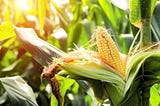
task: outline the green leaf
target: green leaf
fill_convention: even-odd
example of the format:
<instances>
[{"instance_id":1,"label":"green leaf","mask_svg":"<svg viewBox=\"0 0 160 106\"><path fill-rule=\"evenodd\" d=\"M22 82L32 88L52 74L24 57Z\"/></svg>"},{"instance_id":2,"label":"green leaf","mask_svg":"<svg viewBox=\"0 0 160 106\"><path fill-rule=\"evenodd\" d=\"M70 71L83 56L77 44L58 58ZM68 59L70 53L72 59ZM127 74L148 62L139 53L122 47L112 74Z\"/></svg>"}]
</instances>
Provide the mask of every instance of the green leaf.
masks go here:
<instances>
[{"instance_id":1,"label":"green leaf","mask_svg":"<svg viewBox=\"0 0 160 106\"><path fill-rule=\"evenodd\" d=\"M16 72L20 72L21 73L25 71L31 60L31 57L27 56L28 55L23 55L22 57L15 61L7 67L4 68L3 67L2 72L8 72L12 71L13 73L13 71ZM25 63L24 61L25 59Z\"/></svg>"},{"instance_id":2,"label":"green leaf","mask_svg":"<svg viewBox=\"0 0 160 106\"><path fill-rule=\"evenodd\" d=\"M111 83L114 83L120 86L122 86L126 83L125 82L122 77L123 76L121 76L109 67L105 66L107 67L104 67L99 64L92 62L87 62L89 63L80 64L82 63L77 64L79 63L73 63L75 64L69 63L63 63L61 64L63 69L67 71L71 74L84 77L93 79L98 80L100 80Z\"/></svg>"},{"instance_id":3,"label":"green leaf","mask_svg":"<svg viewBox=\"0 0 160 106\"><path fill-rule=\"evenodd\" d=\"M156 0L130 0L130 19L131 23L138 27L140 27L142 23L143 20L145 19L149 20L151 19L154 8L154 6L156 2Z\"/></svg>"},{"instance_id":4,"label":"green leaf","mask_svg":"<svg viewBox=\"0 0 160 106\"><path fill-rule=\"evenodd\" d=\"M102 99L101 97L103 96L100 96L100 98L97 96L100 95L103 93L104 92L100 92L100 94L99 93L99 89L96 89L100 87L96 87L94 84L93 86L94 82L95 81L97 80L93 80L87 79L87 81L90 80L88 84L86 81L82 80L77 80L77 82L80 86L80 87L84 89L85 92L87 92L87 94L91 97L92 101L92 106L98 106L96 105L100 104L103 102L101 101L101 103L98 102L98 100L103 100ZM93 85L91 88L90 84ZM103 85L99 86L102 87L102 86Z\"/></svg>"},{"instance_id":5,"label":"green leaf","mask_svg":"<svg viewBox=\"0 0 160 106\"><path fill-rule=\"evenodd\" d=\"M44 22L46 14L46 5L47 1L43 0L38 0L38 12L39 16L40 28L40 34L41 36L43 32Z\"/></svg>"},{"instance_id":6,"label":"green leaf","mask_svg":"<svg viewBox=\"0 0 160 106\"><path fill-rule=\"evenodd\" d=\"M143 106L141 105L141 98L139 96L141 96L139 95L139 90L137 86L134 86L134 88L132 89L132 91L129 92L134 92L132 94L130 93L131 95L128 95L126 94L125 96L127 95L129 97L124 99L122 102L119 104L120 106ZM136 83L136 85L139 85ZM138 82L138 81L137 81Z\"/></svg>"},{"instance_id":7,"label":"green leaf","mask_svg":"<svg viewBox=\"0 0 160 106\"><path fill-rule=\"evenodd\" d=\"M59 41L60 46L61 50L66 51L67 51L67 40L68 36L66 32L63 28L59 28L55 29L53 34L51 35L54 37Z\"/></svg>"},{"instance_id":8,"label":"green leaf","mask_svg":"<svg viewBox=\"0 0 160 106\"><path fill-rule=\"evenodd\" d=\"M131 60L129 60L127 71L127 81L124 94L124 100L123 98L122 105L124 106L128 106L131 102L129 101L135 101L135 104L137 101L137 105L139 104L143 104L143 105L148 102L149 97L148 93L150 88L153 84L158 83L160 82L160 71L159 73L160 65L160 54L158 48L154 49L152 49L148 51L143 51L134 55L135 56L131 57ZM148 89L148 91L146 92L143 91L146 89ZM137 96L135 97L133 99L133 96ZM135 99L138 98L139 98L139 100ZM145 100L146 99L148 100Z\"/></svg>"},{"instance_id":9,"label":"green leaf","mask_svg":"<svg viewBox=\"0 0 160 106\"><path fill-rule=\"evenodd\" d=\"M0 50L0 61L1 61L7 52L8 50L8 48L4 47L3 46Z\"/></svg>"},{"instance_id":10,"label":"green leaf","mask_svg":"<svg viewBox=\"0 0 160 106\"><path fill-rule=\"evenodd\" d=\"M56 76L56 80L57 79L59 84L60 94L63 100L61 101L63 101L62 106L63 106L64 102L64 98L67 91L75 82L75 80L70 79L62 77L63 76ZM54 95L52 95L51 98L51 106L58 106L58 103Z\"/></svg>"},{"instance_id":11,"label":"green leaf","mask_svg":"<svg viewBox=\"0 0 160 106\"><path fill-rule=\"evenodd\" d=\"M127 69L127 81L125 90L125 94L127 92L133 82L134 82L137 75L142 65L147 59L153 55L154 55L154 52L141 52L143 53L139 53L135 55L132 57L131 58L128 62L128 66L129 65Z\"/></svg>"},{"instance_id":12,"label":"green leaf","mask_svg":"<svg viewBox=\"0 0 160 106\"><path fill-rule=\"evenodd\" d=\"M103 25L104 23L103 24L104 19L103 18L103 13L104 15L102 8L101 9L98 5L94 4L95 5L90 5L90 11L88 12L91 12L87 15L89 16L87 17L91 28L87 28L90 29L92 29L91 25L94 23L95 20L96 25L99 26ZM91 35L91 31L90 34L88 35ZM94 21L93 22L93 20L94 20Z\"/></svg>"},{"instance_id":13,"label":"green leaf","mask_svg":"<svg viewBox=\"0 0 160 106\"><path fill-rule=\"evenodd\" d=\"M113 8L110 2L105 0L98 0L99 3L105 13L105 14L111 23L113 27L113 28L117 29L117 25L116 21L115 12L112 10Z\"/></svg>"},{"instance_id":14,"label":"green leaf","mask_svg":"<svg viewBox=\"0 0 160 106\"><path fill-rule=\"evenodd\" d=\"M2 93L4 94L0 96L0 105L4 105L2 104L5 103L7 100L7 93L5 92L6 93Z\"/></svg>"},{"instance_id":15,"label":"green leaf","mask_svg":"<svg viewBox=\"0 0 160 106\"><path fill-rule=\"evenodd\" d=\"M0 41L13 37L17 36L15 34L15 33L14 29L11 23L6 23L8 22L1 24L0 27Z\"/></svg>"},{"instance_id":16,"label":"green leaf","mask_svg":"<svg viewBox=\"0 0 160 106\"><path fill-rule=\"evenodd\" d=\"M150 99L151 105L154 106L158 106L160 103L160 84L156 84L151 87L150 95L151 93Z\"/></svg>"},{"instance_id":17,"label":"green leaf","mask_svg":"<svg viewBox=\"0 0 160 106\"><path fill-rule=\"evenodd\" d=\"M50 103L48 101L48 96L46 99L45 95L46 96L43 92L42 90L42 92L38 92L38 97L37 101L41 101L41 106L49 106Z\"/></svg>"},{"instance_id":18,"label":"green leaf","mask_svg":"<svg viewBox=\"0 0 160 106\"><path fill-rule=\"evenodd\" d=\"M119 38L121 45L121 51L122 53L127 54L129 51L131 44L133 40L133 35L131 34L121 34L119 37Z\"/></svg>"},{"instance_id":19,"label":"green leaf","mask_svg":"<svg viewBox=\"0 0 160 106\"><path fill-rule=\"evenodd\" d=\"M153 38L155 42L156 41L160 41L160 19L159 21L160 17L160 14L159 16L160 10L160 2L158 2L158 4L157 2L154 10L152 19L151 23L151 27L152 31L154 34Z\"/></svg>"},{"instance_id":20,"label":"green leaf","mask_svg":"<svg viewBox=\"0 0 160 106\"><path fill-rule=\"evenodd\" d=\"M80 37L82 29L82 24L80 23L76 23L78 24L75 24L73 29L72 32L73 30L72 35L73 36L69 37L69 45L70 43L69 47L73 48L75 43L77 45L80 39Z\"/></svg>"},{"instance_id":21,"label":"green leaf","mask_svg":"<svg viewBox=\"0 0 160 106\"><path fill-rule=\"evenodd\" d=\"M122 0L120 4L118 1L119 0L111 0L111 1L113 4L121 9L126 10L124 11L128 11L129 7L129 0Z\"/></svg>"},{"instance_id":22,"label":"green leaf","mask_svg":"<svg viewBox=\"0 0 160 106\"><path fill-rule=\"evenodd\" d=\"M1 84L2 82L3 87L7 93L7 94L12 105L17 106L15 105L20 106L20 105L27 106L38 106L37 102L36 104L36 99L34 94L30 86L28 86L28 84L19 76L13 76L15 77L10 77L0 78Z\"/></svg>"},{"instance_id":23,"label":"green leaf","mask_svg":"<svg viewBox=\"0 0 160 106\"><path fill-rule=\"evenodd\" d=\"M123 98L123 91L121 87L122 87L124 86L119 87L121 86L118 86L118 85L111 83L105 83L106 93L107 91L108 97L110 100L111 104L113 104L115 106L119 105L120 102Z\"/></svg>"},{"instance_id":24,"label":"green leaf","mask_svg":"<svg viewBox=\"0 0 160 106\"><path fill-rule=\"evenodd\" d=\"M1 60L0 63L2 67L6 67L10 65L10 64L16 60L16 58L14 52L11 50L7 50L5 53L5 54Z\"/></svg>"},{"instance_id":25,"label":"green leaf","mask_svg":"<svg viewBox=\"0 0 160 106\"><path fill-rule=\"evenodd\" d=\"M134 24L138 25L139 22L141 22L141 17L140 4L140 0L130 0L130 20L132 24Z\"/></svg>"},{"instance_id":26,"label":"green leaf","mask_svg":"<svg viewBox=\"0 0 160 106\"><path fill-rule=\"evenodd\" d=\"M38 37L33 29L29 28L21 28L15 27L15 31L18 39L23 45L26 50L31 53L31 54L36 61L42 65L47 65L53 61L52 57L61 57L64 53L64 52L60 50L46 42L39 38Z\"/></svg>"},{"instance_id":27,"label":"green leaf","mask_svg":"<svg viewBox=\"0 0 160 106\"><path fill-rule=\"evenodd\" d=\"M58 106L58 102L56 98L52 93L51 95L51 106Z\"/></svg>"},{"instance_id":28,"label":"green leaf","mask_svg":"<svg viewBox=\"0 0 160 106\"><path fill-rule=\"evenodd\" d=\"M91 79L87 79L88 82L88 81L90 86L93 89L94 95L92 95L92 96L94 96L94 98L96 98L97 101L102 104L103 102L107 98L107 92L105 91L106 90L104 86L104 83L102 81L99 81L99 80L94 80L92 79L92 80ZM88 90L90 90L89 88ZM92 98L94 100L93 97ZM91 96L91 95L90 95Z\"/></svg>"},{"instance_id":29,"label":"green leaf","mask_svg":"<svg viewBox=\"0 0 160 106\"><path fill-rule=\"evenodd\" d=\"M103 20L101 22L102 24L103 22L107 29L110 29L113 35L115 35L117 36L114 36L114 40L119 44L119 40L118 38L119 34L123 33L127 33L125 32L129 30L126 28L129 28L128 25L129 27L129 23L127 17L128 16L127 12L126 12L115 6L110 3L110 1L106 0L98 0L100 6L98 6L102 9L100 9L101 11L98 10L99 16L97 13L98 17L102 16ZM94 16L94 20L96 18L96 20L98 20L100 19L95 17ZM96 14L94 15L96 16Z\"/></svg>"},{"instance_id":30,"label":"green leaf","mask_svg":"<svg viewBox=\"0 0 160 106\"><path fill-rule=\"evenodd\" d=\"M16 38L14 37L10 37L12 38L9 38L6 42L2 44L3 47L7 47L8 48L12 46L14 46L12 45L16 42Z\"/></svg>"},{"instance_id":31,"label":"green leaf","mask_svg":"<svg viewBox=\"0 0 160 106\"><path fill-rule=\"evenodd\" d=\"M60 19L61 20L62 24L64 24L62 25L63 27L68 27L70 20L67 15L66 15L65 10L63 10L62 8L60 8L60 6L57 5L54 1L51 1L52 5L56 8L57 12ZM64 7L65 8L65 7ZM64 25L64 26L63 25Z\"/></svg>"}]
</instances>

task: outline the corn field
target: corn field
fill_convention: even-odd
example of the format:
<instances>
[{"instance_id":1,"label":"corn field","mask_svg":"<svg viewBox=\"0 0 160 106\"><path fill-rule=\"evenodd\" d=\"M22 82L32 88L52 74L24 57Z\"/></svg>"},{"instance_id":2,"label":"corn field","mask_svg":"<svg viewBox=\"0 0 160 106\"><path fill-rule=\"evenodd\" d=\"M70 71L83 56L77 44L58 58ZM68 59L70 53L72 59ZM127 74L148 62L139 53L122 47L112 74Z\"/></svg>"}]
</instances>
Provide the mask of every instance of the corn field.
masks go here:
<instances>
[{"instance_id":1,"label":"corn field","mask_svg":"<svg viewBox=\"0 0 160 106\"><path fill-rule=\"evenodd\" d=\"M160 0L94 0L0 0L0 105L5 106L88 106L160 106L160 14Z\"/></svg>"}]
</instances>

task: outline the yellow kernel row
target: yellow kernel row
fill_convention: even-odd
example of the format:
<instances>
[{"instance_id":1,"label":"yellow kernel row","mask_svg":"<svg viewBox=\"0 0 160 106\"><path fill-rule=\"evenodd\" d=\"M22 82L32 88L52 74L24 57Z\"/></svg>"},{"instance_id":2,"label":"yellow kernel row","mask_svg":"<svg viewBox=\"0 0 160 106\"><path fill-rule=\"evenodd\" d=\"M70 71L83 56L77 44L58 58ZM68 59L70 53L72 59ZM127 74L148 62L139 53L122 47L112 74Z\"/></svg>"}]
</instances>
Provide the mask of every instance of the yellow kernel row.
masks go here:
<instances>
[{"instance_id":1,"label":"yellow kernel row","mask_svg":"<svg viewBox=\"0 0 160 106\"><path fill-rule=\"evenodd\" d=\"M99 27L95 30L94 34L95 34L97 44L98 52L100 56L102 61L107 64L109 65L118 71L121 75L125 76L125 65L122 60L119 53L118 49L115 43L112 39L111 37L105 28L101 27Z\"/></svg>"}]
</instances>

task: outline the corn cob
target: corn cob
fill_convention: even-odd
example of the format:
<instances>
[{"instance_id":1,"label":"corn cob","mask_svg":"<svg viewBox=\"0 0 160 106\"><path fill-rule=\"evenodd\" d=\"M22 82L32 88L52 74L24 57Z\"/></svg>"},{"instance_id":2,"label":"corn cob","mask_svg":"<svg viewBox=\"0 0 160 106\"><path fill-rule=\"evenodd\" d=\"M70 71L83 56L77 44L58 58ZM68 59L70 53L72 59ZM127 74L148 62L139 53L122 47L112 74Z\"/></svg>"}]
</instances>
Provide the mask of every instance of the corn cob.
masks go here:
<instances>
[{"instance_id":1,"label":"corn cob","mask_svg":"<svg viewBox=\"0 0 160 106\"><path fill-rule=\"evenodd\" d=\"M125 66L121 58L117 47L116 46L116 45L107 31L108 30L104 30L106 29L102 27L98 27L95 31L95 33L94 33L96 38L97 46L99 55L102 61L103 62L109 65L115 69L116 70L122 75L125 76Z\"/></svg>"}]
</instances>

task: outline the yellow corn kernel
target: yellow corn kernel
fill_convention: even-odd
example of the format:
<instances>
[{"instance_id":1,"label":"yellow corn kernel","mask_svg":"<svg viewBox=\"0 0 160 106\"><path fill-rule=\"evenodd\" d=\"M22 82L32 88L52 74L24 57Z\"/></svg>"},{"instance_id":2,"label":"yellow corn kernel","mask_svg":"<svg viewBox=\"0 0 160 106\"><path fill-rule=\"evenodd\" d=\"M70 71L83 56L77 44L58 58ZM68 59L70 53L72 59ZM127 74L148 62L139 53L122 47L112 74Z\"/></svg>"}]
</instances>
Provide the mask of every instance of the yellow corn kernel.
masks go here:
<instances>
[{"instance_id":1,"label":"yellow corn kernel","mask_svg":"<svg viewBox=\"0 0 160 106\"><path fill-rule=\"evenodd\" d=\"M116 46L115 42L114 42L109 34L106 29L102 27L98 27L95 31L94 35L95 34L97 44L98 52L102 61L105 63L109 65L118 71L118 73L119 73L124 76L125 76L125 66L121 58L117 47Z\"/></svg>"}]
</instances>

